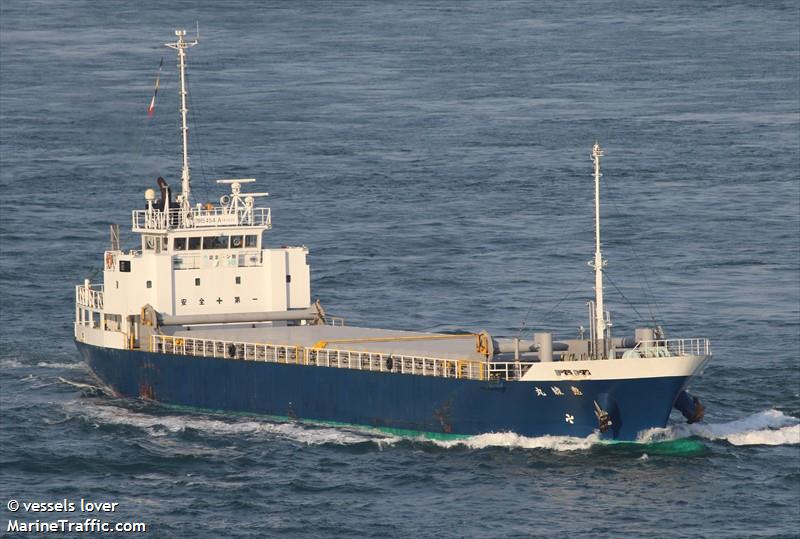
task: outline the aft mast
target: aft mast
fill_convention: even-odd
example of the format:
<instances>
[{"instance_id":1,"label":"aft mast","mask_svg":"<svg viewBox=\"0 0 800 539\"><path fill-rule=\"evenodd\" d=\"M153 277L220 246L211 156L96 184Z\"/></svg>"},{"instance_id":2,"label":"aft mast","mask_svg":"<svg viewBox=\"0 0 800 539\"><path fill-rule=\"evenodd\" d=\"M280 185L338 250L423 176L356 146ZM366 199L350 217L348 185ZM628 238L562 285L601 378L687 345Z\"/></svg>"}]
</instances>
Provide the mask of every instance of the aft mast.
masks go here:
<instances>
[{"instance_id":1,"label":"aft mast","mask_svg":"<svg viewBox=\"0 0 800 539\"><path fill-rule=\"evenodd\" d=\"M166 46L177 51L180 76L180 107L182 127L181 129L182 135L183 162L181 178L181 184L182 188L181 193L178 197L184 217L188 215L190 211L190 204L189 200L190 192L190 176L188 152L188 127L187 120L188 108L187 104L188 90L186 84L185 72L186 62L186 49L199 44L197 39L191 42L185 41L186 30L179 29L174 31L178 39L175 43L167 43Z\"/></svg>"},{"instance_id":2,"label":"aft mast","mask_svg":"<svg viewBox=\"0 0 800 539\"><path fill-rule=\"evenodd\" d=\"M602 257L600 239L600 179L602 175L600 171L600 159L604 154L599 144L595 142L591 154L594 165L595 199L595 249L594 260L589 264L595 270L595 291L594 314L593 351L595 358L606 357L606 335L607 323L604 310L603 289L603 269L606 264Z\"/></svg>"}]
</instances>

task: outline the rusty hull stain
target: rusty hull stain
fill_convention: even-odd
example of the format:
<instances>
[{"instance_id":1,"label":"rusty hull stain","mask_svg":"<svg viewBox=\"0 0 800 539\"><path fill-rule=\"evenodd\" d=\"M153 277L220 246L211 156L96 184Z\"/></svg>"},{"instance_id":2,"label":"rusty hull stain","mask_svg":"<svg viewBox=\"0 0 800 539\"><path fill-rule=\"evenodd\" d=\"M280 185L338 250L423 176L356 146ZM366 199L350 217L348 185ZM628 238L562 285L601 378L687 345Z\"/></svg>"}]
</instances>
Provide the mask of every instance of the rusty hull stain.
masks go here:
<instances>
[{"instance_id":1,"label":"rusty hull stain","mask_svg":"<svg viewBox=\"0 0 800 539\"><path fill-rule=\"evenodd\" d=\"M450 423L450 416L452 413L452 400L448 400L438 408L434 410L434 416L440 424L442 432L447 433L452 433L452 427Z\"/></svg>"},{"instance_id":2,"label":"rusty hull stain","mask_svg":"<svg viewBox=\"0 0 800 539\"><path fill-rule=\"evenodd\" d=\"M149 381L142 381L139 385L139 397L145 399L152 400L156 400L155 396L155 392L152 385Z\"/></svg>"},{"instance_id":3,"label":"rusty hull stain","mask_svg":"<svg viewBox=\"0 0 800 539\"><path fill-rule=\"evenodd\" d=\"M150 400L156 400L156 396L153 379L157 378L157 370L153 364L149 361L147 361L142 364L142 369L140 374L139 393L139 398Z\"/></svg>"}]
</instances>

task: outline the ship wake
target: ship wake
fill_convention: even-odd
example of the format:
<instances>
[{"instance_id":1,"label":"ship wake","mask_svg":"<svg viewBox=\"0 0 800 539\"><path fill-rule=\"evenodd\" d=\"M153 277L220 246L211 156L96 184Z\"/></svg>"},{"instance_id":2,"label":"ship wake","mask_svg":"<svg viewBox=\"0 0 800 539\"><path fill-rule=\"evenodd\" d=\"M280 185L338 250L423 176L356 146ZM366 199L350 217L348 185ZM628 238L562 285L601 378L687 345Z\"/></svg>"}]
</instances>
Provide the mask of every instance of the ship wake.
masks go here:
<instances>
[{"instance_id":1,"label":"ship wake","mask_svg":"<svg viewBox=\"0 0 800 539\"><path fill-rule=\"evenodd\" d=\"M603 450L621 446L657 454L694 454L705 452L705 441L725 441L735 446L760 445L770 446L800 444L800 419L786 415L777 410L767 410L732 422L670 426L662 429L651 429L640 434L636 442L610 443L596 434L585 437L553 436L526 437L511 433L490 433L441 440L424 433L397 434L364 427L335 425L262 417L206 414L162 408L137 410L124 406L105 404L92 400L66 404L68 415L79 417L94 426L124 426L137 428L154 437L165 437L194 432L213 437L239 436L270 439L281 439L300 444L317 446L322 445L347 446L366 444L384 448L409 444L413 446L425 445L445 449L477 450L497 448L567 452Z\"/></svg>"},{"instance_id":2,"label":"ship wake","mask_svg":"<svg viewBox=\"0 0 800 539\"><path fill-rule=\"evenodd\" d=\"M82 402L67 404L67 412L97 426L124 426L138 428L155 437L162 437L190 432L196 432L215 437L239 436L259 438L280 438L309 445L322 445L329 444L348 445L370 442L391 443L399 439L394 436L374 436L357 429L333 427L290 421L273 420L249 416L245 417L216 416L202 415L189 412L179 413L158 413L166 410L158 409L155 414L147 410L139 411L120 406L101 404L94 402Z\"/></svg>"},{"instance_id":3,"label":"ship wake","mask_svg":"<svg viewBox=\"0 0 800 539\"><path fill-rule=\"evenodd\" d=\"M770 409L737 420L721 423L703 423L671 425L665 428L650 429L640 434L638 441L642 443L650 443L663 442L693 437L713 441L726 441L735 446L765 445L770 446L800 444L800 419L786 414L778 410Z\"/></svg>"},{"instance_id":4,"label":"ship wake","mask_svg":"<svg viewBox=\"0 0 800 539\"><path fill-rule=\"evenodd\" d=\"M44 369L73 370L77 370L88 371L88 366L82 362L58 362L38 360L37 361L27 360L22 360L18 358L10 357L0 360L0 368L5 369L29 369L38 367Z\"/></svg>"},{"instance_id":5,"label":"ship wake","mask_svg":"<svg viewBox=\"0 0 800 539\"><path fill-rule=\"evenodd\" d=\"M593 434L584 438L577 437L548 435L536 437L528 437L506 432L501 433L489 433L452 440L429 440L435 445L446 448L461 447L472 449L500 448L519 449L539 449L564 452L589 450L595 445L601 443L600 434Z\"/></svg>"}]
</instances>

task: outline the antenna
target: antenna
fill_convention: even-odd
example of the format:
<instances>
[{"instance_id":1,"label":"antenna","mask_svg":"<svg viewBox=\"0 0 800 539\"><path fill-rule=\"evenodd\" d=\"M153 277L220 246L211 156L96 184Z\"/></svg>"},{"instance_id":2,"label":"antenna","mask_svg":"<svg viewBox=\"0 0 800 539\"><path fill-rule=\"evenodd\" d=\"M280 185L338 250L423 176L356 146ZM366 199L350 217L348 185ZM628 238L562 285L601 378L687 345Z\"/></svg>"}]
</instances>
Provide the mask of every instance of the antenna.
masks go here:
<instances>
[{"instance_id":1,"label":"antenna","mask_svg":"<svg viewBox=\"0 0 800 539\"><path fill-rule=\"evenodd\" d=\"M189 202L190 192L190 176L188 150L188 129L187 120L188 108L187 104L188 90L186 84L185 74L186 64L186 49L199 44L197 39L191 42L187 42L184 38L186 31L185 29L176 29L175 34L178 38L175 43L167 43L166 46L177 51L180 77L180 109L182 124L181 130L182 134L183 158L183 162L181 178L182 182L182 191L178 198L185 217L191 211Z\"/></svg>"},{"instance_id":2,"label":"antenna","mask_svg":"<svg viewBox=\"0 0 800 539\"><path fill-rule=\"evenodd\" d=\"M120 251L119 230L119 224L110 224L110 251Z\"/></svg>"}]
</instances>

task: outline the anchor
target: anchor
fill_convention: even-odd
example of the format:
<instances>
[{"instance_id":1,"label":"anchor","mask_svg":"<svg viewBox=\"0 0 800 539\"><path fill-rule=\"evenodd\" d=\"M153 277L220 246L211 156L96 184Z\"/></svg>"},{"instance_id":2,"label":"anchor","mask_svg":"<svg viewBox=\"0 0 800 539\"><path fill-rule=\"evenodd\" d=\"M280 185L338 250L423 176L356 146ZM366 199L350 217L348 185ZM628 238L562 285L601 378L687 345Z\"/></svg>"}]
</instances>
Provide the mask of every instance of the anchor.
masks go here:
<instances>
[{"instance_id":1,"label":"anchor","mask_svg":"<svg viewBox=\"0 0 800 539\"><path fill-rule=\"evenodd\" d=\"M598 421L599 429L601 433L607 432L612 425L613 424L610 417L608 413L600 407L596 400L594 401L595 413Z\"/></svg>"}]
</instances>

